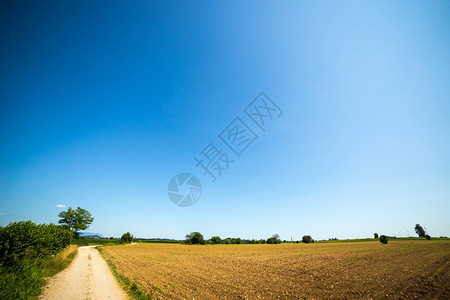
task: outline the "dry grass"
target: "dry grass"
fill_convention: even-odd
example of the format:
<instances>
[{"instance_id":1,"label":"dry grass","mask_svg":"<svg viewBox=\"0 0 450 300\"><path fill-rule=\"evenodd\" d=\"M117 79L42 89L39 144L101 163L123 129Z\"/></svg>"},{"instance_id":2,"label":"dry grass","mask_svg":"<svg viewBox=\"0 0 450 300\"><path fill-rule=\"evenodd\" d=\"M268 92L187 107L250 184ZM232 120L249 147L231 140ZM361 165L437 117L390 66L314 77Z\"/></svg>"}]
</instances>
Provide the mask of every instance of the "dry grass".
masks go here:
<instances>
[{"instance_id":1,"label":"dry grass","mask_svg":"<svg viewBox=\"0 0 450 300\"><path fill-rule=\"evenodd\" d=\"M53 276L53 275L58 273L67 267L73 260L76 256L78 251L78 245L70 245L59 253L53 257L52 257L45 261L44 266L44 273L46 277Z\"/></svg>"},{"instance_id":2,"label":"dry grass","mask_svg":"<svg viewBox=\"0 0 450 300\"><path fill-rule=\"evenodd\" d=\"M132 246L118 246L104 247L104 253L116 266L119 273L137 282L141 289L159 298L194 299L279 298L320 298L431 298L450 299L450 241L393 241L386 245L374 242L317 244L243 245L194 246L177 244L139 244Z\"/></svg>"}]
</instances>

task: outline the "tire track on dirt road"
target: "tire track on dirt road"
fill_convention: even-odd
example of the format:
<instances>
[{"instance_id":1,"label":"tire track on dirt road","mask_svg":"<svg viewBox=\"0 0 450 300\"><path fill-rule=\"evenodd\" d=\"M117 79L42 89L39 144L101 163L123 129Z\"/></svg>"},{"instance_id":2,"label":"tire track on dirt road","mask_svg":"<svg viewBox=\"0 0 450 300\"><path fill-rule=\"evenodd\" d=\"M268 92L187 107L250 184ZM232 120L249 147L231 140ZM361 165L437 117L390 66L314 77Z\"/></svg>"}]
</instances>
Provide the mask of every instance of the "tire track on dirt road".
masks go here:
<instances>
[{"instance_id":1,"label":"tire track on dirt road","mask_svg":"<svg viewBox=\"0 0 450 300\"><path fill-rule=\"evenodd\" d=\"M79 247L77 256L71 264L66 269L49 279L48 284L44 287L44 291L39 297L39 299L48 300L74 299L79 300L113 299L122 300L128 299L127 295L120 287L106 263L94 246L86 246L84 247Z\"/></svg>"}]
</instances>

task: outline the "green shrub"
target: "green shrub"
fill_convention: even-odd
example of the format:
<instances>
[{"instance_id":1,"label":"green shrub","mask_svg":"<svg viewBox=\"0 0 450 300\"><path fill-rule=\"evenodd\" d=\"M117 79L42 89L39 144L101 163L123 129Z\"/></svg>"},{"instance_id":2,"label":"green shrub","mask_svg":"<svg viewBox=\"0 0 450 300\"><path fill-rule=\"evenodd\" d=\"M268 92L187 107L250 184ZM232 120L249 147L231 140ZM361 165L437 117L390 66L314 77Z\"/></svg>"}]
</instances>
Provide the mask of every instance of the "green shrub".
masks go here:
<instances>
[{"instance_id":1,"label":"green shrub","mask_svg":"<svg viewBox=\"0 0 450 300\"><path fill-rule=\"evenodd\" d=\"M310 235L304 235L302 238L302 242L305 243L314 243L314 241Z\"/></svg>"},{"instance_id":2,"label":"green shrub","mask_svg":"<svg viewBox=\"0 0 450 300\"><path fill-rule=\"evenodd\" d=\"M384 235L381 235L380 238L380 242L384 244L387 244L388 242L388 237Z\"/></svg>"},{"instance_id":3,"label":"green shrub","mask_svg":"<svg viewBox=\"0 0 450 300\"><path fill-rule=\"evenodd\" d=\"M425 238L428 240L429 240L431 239L430 235L427 234L426 236L425 234Z\"/></svg>"},{"instance_id":4,"label":"green shrub","mask_svg":"<svg viewBox=\"0 0 450 300\"><path fill-rule=\"evenodd\" d=\"M30 221L23 221L11 223L5 227L0 227L0 262L6 265L12 265L14 264L25 256L31 259L55 254L69 245L71 241L72 235L71 231L55 224L36 224Z\"/></svg>"},{"instance_id":5,"label":"green shrub","mask_svg":"<svg viewBox=\"0 0 450 300\"><path fill-rule=\"evenodd\" d=\"M130 234L130 232L126 232L128 233L124 233L121 238L121 242L124 243L129 243L133 242L134 238L133 235Z\"/></svg>"},{"instance_id":6,"label":"green shrub","mask_svg":"<svg viewBox=\"0 0 450 300\"><path fill-rule=\"evenodd\" d=\"M71 230L52 224L36 224L30 221L23 221L11 223L5 227L0 227L0 299L35 299L41 291L42 286L45 284L44 276L52 275L67 266L76 254L76 246L69 247L66 251L60 251L69 245L73 234Z\"/></svg>"}]
</instances>

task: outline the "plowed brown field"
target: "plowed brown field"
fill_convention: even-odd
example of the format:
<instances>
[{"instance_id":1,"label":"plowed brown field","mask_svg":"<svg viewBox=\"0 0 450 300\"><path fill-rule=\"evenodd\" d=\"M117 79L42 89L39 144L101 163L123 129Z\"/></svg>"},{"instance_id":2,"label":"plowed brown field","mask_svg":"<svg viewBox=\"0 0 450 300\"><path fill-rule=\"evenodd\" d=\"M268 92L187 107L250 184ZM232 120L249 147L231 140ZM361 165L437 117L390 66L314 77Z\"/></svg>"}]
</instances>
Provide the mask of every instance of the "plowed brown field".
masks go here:
<instances>
[{"instance_id":1,"label":"plowed brown field","mask_svg":"<svg viewBox=\"0 0 450 300\"><path fill-rule=\"evenodd\" d=\"M391 241L386 245L376 242L326 243L303 244L259 245L211 245L199 246L176 244L138 244L131 246L112 246L104 247L104 253L118 268L118 272L137 282L142 289L156 298L167 299L271 299L275 298L288 299L322 299L327 298L354 299L387 298L450 299L450 241L418 241Z\"/></svg>"}]
</instances>

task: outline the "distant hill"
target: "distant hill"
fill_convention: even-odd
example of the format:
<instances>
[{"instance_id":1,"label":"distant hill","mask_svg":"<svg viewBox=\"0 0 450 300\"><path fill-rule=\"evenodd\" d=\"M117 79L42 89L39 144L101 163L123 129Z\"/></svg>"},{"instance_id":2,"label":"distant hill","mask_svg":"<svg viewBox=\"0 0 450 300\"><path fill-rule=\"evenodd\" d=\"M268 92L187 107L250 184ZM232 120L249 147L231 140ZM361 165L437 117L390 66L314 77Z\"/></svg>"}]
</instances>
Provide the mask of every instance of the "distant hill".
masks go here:
<instances>
[{"instance_id":1,"label":"distant hill","mask_svg":"<svg viewBox=\"0 0 450 300\"><path fill-rule=\"evenodd\" d=\"M100 233L95 233L87 232L84 232L80 233L81 236L91 238L106 238Z\"/></svg>"}]
</instances>

